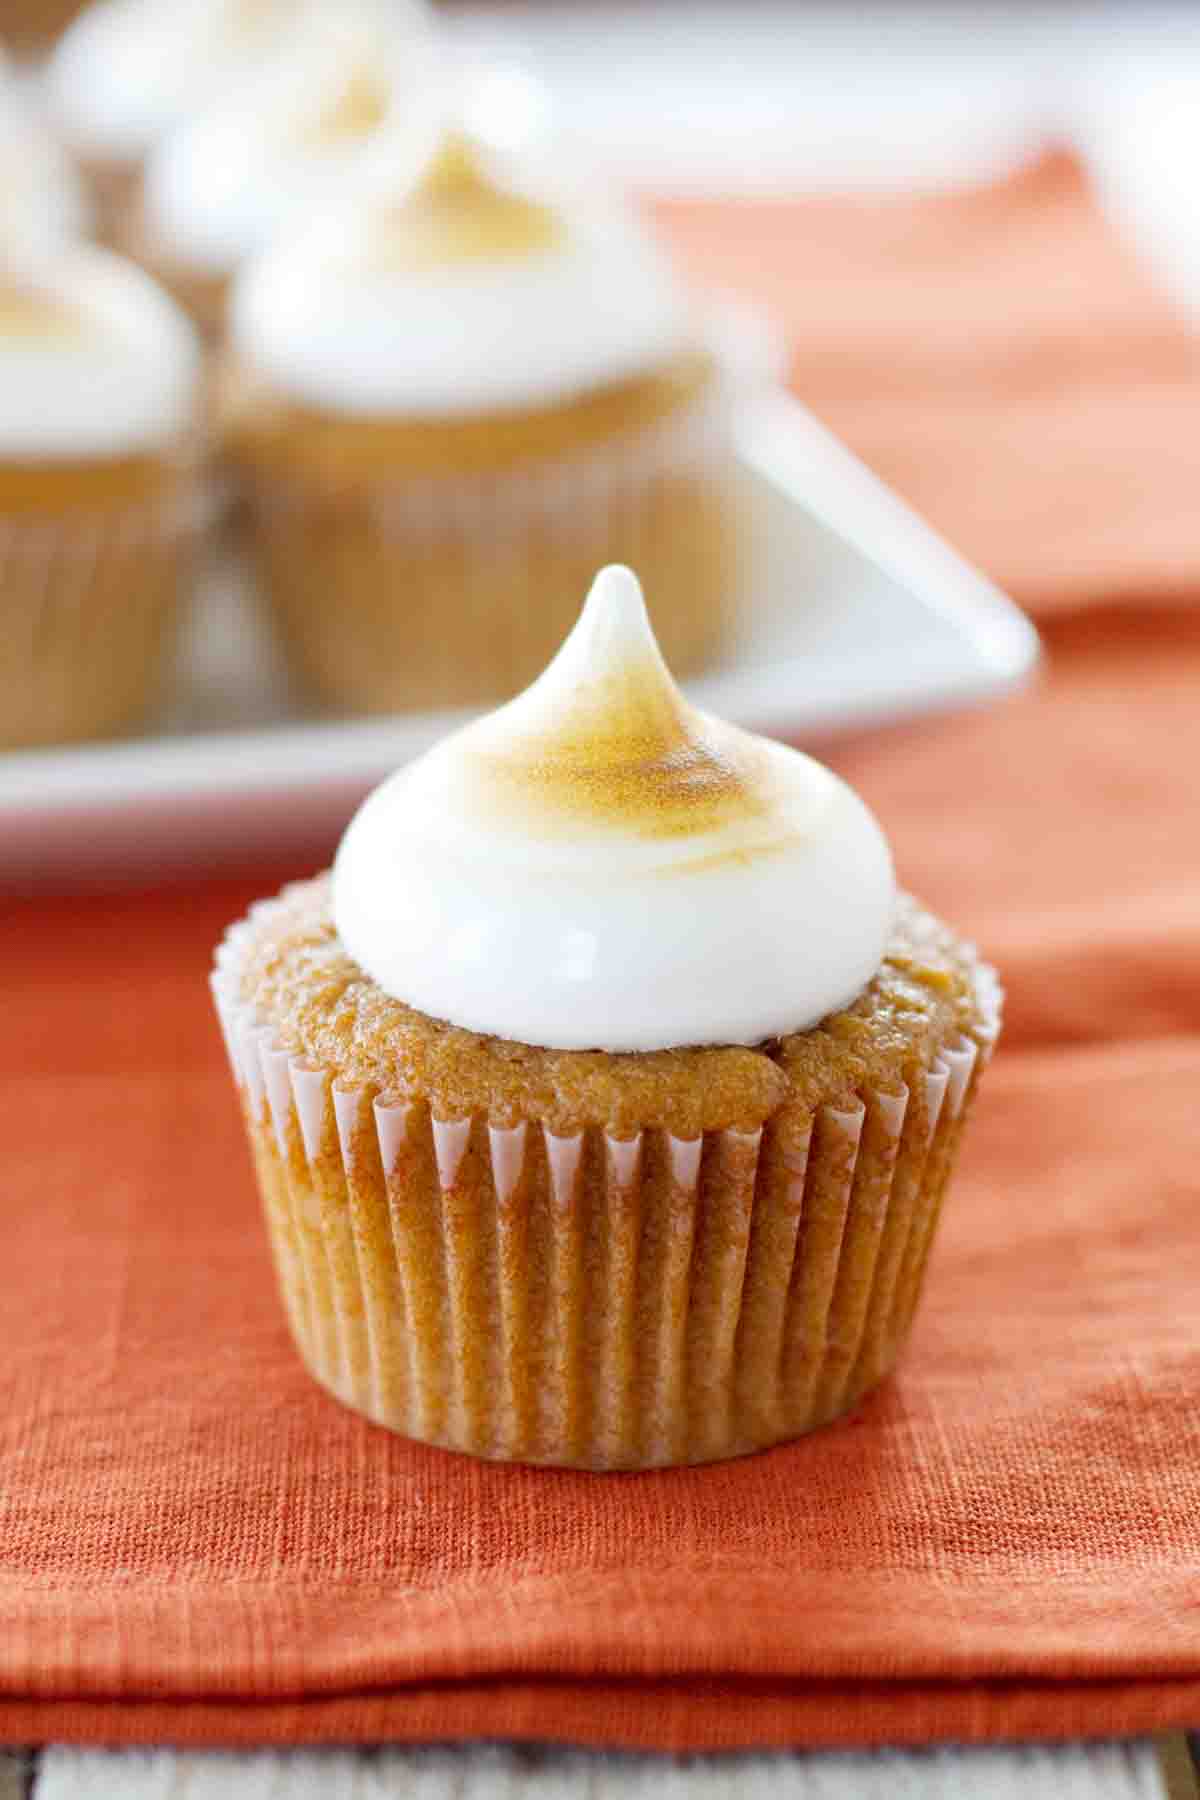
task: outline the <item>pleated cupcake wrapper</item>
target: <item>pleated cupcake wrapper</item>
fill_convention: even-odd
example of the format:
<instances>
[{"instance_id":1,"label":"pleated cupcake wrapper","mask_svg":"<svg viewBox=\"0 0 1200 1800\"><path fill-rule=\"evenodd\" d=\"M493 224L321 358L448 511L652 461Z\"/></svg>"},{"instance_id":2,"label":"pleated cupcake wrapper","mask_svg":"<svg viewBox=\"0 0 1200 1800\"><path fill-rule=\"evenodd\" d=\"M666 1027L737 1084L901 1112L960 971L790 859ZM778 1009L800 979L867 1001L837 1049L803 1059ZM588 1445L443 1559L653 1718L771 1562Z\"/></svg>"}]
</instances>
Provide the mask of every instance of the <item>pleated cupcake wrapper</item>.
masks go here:
<instances>
[{"instance_id":1,"label":"pleated cupcake wrapper","mask_svg":"<svg viewBox=\"0 0 1200 1800\"><path fill-rule=\"evenodd\" d=\"M32 514L0 514L0 559L36 562L49 567L57 563L91 562L110 549L133 550L181 541L198 535L207 524L215 502L207 489L199 486L187 491L115 507L77 508L43 516Z\"/></svg>"},{"instance_id":2,"label":"pleated cupcake wrapper","mask_svg":"<svg viewBox=\"0 0 1200 1800\"><path fill-rule=\"evenodd\" d=\"M644 494L669 477L703 476L727 458L731 444L731 399L726 384L718 383L715 392L664 420L599 447L512 470L436 477L406 474L402 479L381 475L371 486L368 506L373 527L384 537L409 543L413 538L457 535L467 542L478 541L485 552L496 540L522 528L603 531L606 516L627 513ZM312 504L308 489L281 478L260 485L255 498L269 527L286 530L290 516Z\"/></svg>"},{"instance_id":3,"label":"pleated cupcake wrapper","mask_svg":"<svg viewBox=\"0 0 1200 1800\"><path fill-rule=\"evenodd\" d=\"M0 590L4 604L3 650L0 659L6 705L0 723L0 744L41 741L114 726L136 710L140 695L149 699L169 635L166 615L177 592L176 572L181 573L211 513L210 495L198 489L115 508L80 509L43 517L0 513Z\"/></svg>"},{"instance_id":4,"label":"pleated cupcake wrapper","mask_svg":"<svg viewBox=\"0 0 1200 1800\"><path fill-rule=\"evenodd\" d=\"M653 1129L627 1139L593 1128L563 1137L531 1120L514 1125L432 1117L428 1108L337 1086L329 1072L291 1055L236 997L239 926L223 945L212 986L243 1102L286 1311L296 1342L313 1375L349 1405L408 1436L481 1455L602 1469L712 1460L789 1439L844 1412L889 1370L908 1332L968 1100L998 1029L995 1008L981 1046L966 1038L942 1048L915 1092L864 1092L850 1108L825 1105L806 1117L790 1109L757 1132L722 1131L687 1140Z\"/></svg>"}]
</instances>

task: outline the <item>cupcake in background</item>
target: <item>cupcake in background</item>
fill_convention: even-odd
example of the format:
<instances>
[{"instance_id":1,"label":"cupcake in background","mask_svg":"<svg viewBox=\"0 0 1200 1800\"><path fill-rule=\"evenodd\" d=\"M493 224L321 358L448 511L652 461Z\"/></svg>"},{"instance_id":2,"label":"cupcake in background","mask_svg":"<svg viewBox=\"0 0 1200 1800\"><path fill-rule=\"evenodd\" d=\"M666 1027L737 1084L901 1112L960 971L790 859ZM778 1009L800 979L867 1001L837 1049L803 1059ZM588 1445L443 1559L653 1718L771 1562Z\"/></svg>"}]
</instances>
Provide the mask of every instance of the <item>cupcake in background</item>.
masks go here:
<instances>
[{"instance_id":1,"label":"cupcake in background","mask_svg":"<svg viewBox=\"0 0 1200 1800\"><path fill-rule=\"evenodd\" d=\"M435 44L425 8L376 0L352 0L314 21L252 78L164 138L148 157L139 193L118 227L119 247L139 260L166 285L210 338L223 328L227 292L236 270L290 225L332 203L354 180L383 134L415 130L435 91Z\"/></svg>"},{"instance_id":2,"label":"cupcake in background","mask_svg":"<svg viewBox=\"0 0 1200 1800\"><path fill-rule=\"evenodd\" d=\"M190 565L199 504L195 438L200 356L193 332L185 317L140 269L92 245L36 245L14 238L0 246L0 594L4 606L0 643L0 745L11 748L113 734L136 723L154 703Z\"/></svg>"},{"instance_id":3,"label":"cupcake in background","mask_svg":"<svg viewBox=\"0 0 1200 1800\"><path fill-rule=\"evenodd\" d=\"M592 570L609 558L635 563L653 589L662 646L681 674L709 665L724 645L739 538L726 457L733 384L705 326L664 259L626 210L555 178L550 155L512 157L457 129L446 137L417 181L396 194L384 183L251 264L235 289L231 312L232 375L222 444L247 498L257 570L299 672L326 702L352 712L467 705L494 699L528 682L566 633Z\"/></svg>"},{"instance_id":4,"label":"cupcake in background","mask_svg":"<svg viewBox=\"0 0 1200 1800\"><path fill-rule=\"evenodd\" d=\"M92 0L56 46L47 67L47 97L50 114L65 143L78 158L92 188L102 235L112 237L135 196L145 156L169 131L235 91L332 13L350 9L356 0L235 0Z\"/></svg>"},{"instance_id":5,"label":"cupcake in background","mask_svg":"<svg viewBox=\"0 0 1200 1800\"><path fill-rule=\"evenodd\" d=\"M477 1455L605 1469L702 1462L765 1448L844 1414L892 1368L907 1338L965 1120L1000 1026L997 981L973 950L896 888L884 834L858 797L819 763L691 708L662 664L630 571L603 572L571 637L533 687L393 775L367 799L346 831L331 874L256 905L219 948L213 984L248 1129L285 1309L306 1366L338 1398L394 1430Z\"/></svg>"}]
</instances>

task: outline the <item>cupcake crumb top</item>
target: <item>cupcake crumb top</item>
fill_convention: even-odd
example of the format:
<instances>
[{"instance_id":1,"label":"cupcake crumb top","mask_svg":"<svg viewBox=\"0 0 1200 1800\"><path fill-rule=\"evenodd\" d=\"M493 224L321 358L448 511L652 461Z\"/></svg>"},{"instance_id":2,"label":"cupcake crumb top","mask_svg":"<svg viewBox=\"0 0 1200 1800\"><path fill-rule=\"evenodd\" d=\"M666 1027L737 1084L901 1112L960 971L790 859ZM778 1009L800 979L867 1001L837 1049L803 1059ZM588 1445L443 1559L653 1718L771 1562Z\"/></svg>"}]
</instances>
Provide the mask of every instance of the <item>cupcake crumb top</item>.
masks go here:
<instances>
[{"instance_id":1,"label":"cupcake crumb top","mask_svg":"<svg viewBox=\"0 0 1200 1800\"><path fill-rule=\"evenodd\" d=\"M974 952L911 899L902 896L882 967L854 1002L808 1031L750 1047L710 1046L624 1054L550 1050L466 1031L392 999L363 973L341 944L331 915L328 875L292 887L254 919L242 953L238 996L292 1054L332 1072L339 1086L369 1089L386 1099L428 1104L436 1118L483 1117L500 1128L534 1118L561 1135L596 1125L620 1135L656 1127L688 1140L715 1129L757 1130L789 1103L804 1111L837 1095L850 1106L860 1090L895 1091L927 1069L940 1048L965 1035L982 1042L989 1029Z\"/></svg>"}]
</instances>

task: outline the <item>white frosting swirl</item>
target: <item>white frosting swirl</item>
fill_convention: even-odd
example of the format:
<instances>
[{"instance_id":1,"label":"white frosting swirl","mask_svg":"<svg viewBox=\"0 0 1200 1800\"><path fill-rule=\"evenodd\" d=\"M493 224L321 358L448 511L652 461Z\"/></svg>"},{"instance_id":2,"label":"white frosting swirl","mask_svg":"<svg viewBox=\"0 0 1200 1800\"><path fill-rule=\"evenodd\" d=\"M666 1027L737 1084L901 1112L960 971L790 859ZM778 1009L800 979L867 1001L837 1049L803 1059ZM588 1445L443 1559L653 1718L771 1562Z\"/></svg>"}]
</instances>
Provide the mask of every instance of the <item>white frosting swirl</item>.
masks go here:
<instances>
[{"instance_id":1,"label":"white frosting swirl","mask_svg":"<svg viewBox=\"0 0 1200 1800\"><path fill-rule=\"evenodd\" d=\"M376 0L356 0L331 12L272 60L255 79L244 82L230 100L205 111L165 138L147 159L142 198L142 221L148 244L166 259L207 273L226 274L267 245L298 216L341 196L385 137L401 137L432 87L436 47L423 8L381 8Z\"/></svg>"},{"instance_id":2,"label":"white frosting swirl","mask_svg":"<svg viewBox=\"0 0 1200 1800\"><path fill-rule=\"evenodd\" d=\"M61 132L81 154L106 160L135 163L162 134L196 112L250 70L257 68L318 11L323 0L93 0L61 37L47 68L47 98Z\"/></svg>"},{"instance_id":3,"label":"white frosting swirl","mask_svg":"<svg viewBox=\"0 0 1200 1800\"><path fill-rule=\"evenodd\" d=\"M542 676L513 702L455 734L387 781L366 800L344 835L333 873L333 911L338 934L355 961L389 994L421 1010L482 1033L555 1048L638 1051L703 1044L749 1044L810 1027L858 993L879 966L894 909L894 879L887 843L864 803L830 771L797 751L741 731L691 707L673 683L651 633L639 587L631 572L615 566L600 573L575 630Z\"/></svg>"},{"instance_id":4,"label":"white frosting swirl","mask_svg":"<svg viewBox=\"0 0 1200 1800\"><path fill-rule=\"evenodd\" d=\"M306 404L351 414L414 416L487 412L551 402L651 370L678 352L694 336L684 296L664 258L628 214L592 198L556 196L554 180L459 136L452 138L406 200L374 195L341 216L324 220L248 269L235 294L232 317L236 346L279 390Z\"/></svg>"},{"instance_id":5,"label":"white frosting swirl","mask_svg":"<svg viewBox=\"0 0 1200 1800\"><path fill-rule=\"evenodd\" d=\"M181 312L139 268L101 249L81 244L45 254L0 255L0 458L37 460L131 454L171 445L193 426L197 409L200 357L193 331Z\"/></svg>"}]
</instances>

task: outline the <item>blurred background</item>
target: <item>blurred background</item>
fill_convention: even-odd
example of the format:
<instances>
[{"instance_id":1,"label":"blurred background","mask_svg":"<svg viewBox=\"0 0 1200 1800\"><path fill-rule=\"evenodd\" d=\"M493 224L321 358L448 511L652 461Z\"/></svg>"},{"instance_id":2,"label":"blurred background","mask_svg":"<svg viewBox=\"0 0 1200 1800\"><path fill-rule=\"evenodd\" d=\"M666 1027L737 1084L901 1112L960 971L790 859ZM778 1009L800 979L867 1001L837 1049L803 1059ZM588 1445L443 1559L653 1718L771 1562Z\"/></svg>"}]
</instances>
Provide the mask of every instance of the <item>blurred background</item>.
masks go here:
<instances>
[{"instance_id":1,"label":"blurred background","mask_svg":"<svg viewBox=\"0 0 1200 1800\"><path fill-rule=\"evenodd\" d=\"M233 789L251 839L278 818L281 775L325 789L321 830L380 772L418 750L463 709L501 698L532 674L561 632L586 569L612 556L645 563L670 637L673 586L690 595L671 658L710 703L755 727L805 737L1000 694L1029 675L1034 641L993 609L992 582L1040 621L1064 592L1191 582L1194 556L1179 435L1200 284L1200 232L1191 191L1200 127L1200 9L1148 4L783 4L781 0L448 2L268 0L0 0L0 270L13 320L0 337L9 370L32 370L29 295L72 292L64 245L99 240L174 298L200 343L200 386L187 439L205 465L172 499L169 567L157 511L153 554L128 556L130 514L109 511L116 449L46 448L23 429L38 390L6 382L16 425L0 424L0 584L8 606L0 675L13 699L0 735L0 880L68 872L85 842L127 860L153 804L207 809L206 845L230 835ZM229 319L237 286L316 218L354 212L384 168L388 203L451 234L499 192L573 211L599 206L671 268L722 383L717 436L774 500L747 523L746 494L679 498L682 462L667 469L672 508L627 504L628 423L597 447L621 478L572 555L496 573L508 501L473 533L473 601L429 576L429 537L333 539L331 489L286 500L313 529L287 565L260 493L278 447L269 430L303 410L285 381L266 395ZM436 663L408 637L363 639L358 668L406 670L403 683L340 671L312 613L354 606L371 587L407 591L428 618L467 616L487 589L493 639L513 640L479 669L462 653ZM387 498L450 518L459 562L464 513L482 516L479 484L448 487L364 433L303 444L345 498L348 468L369 466L372 519ZM952 572L924 551L873 571L890 528L857 477L811 435L826 425L964 555ZM454 131L480 152L469 180L428 175ZM559 454L520 472L571 486L580 465ZM483 474L502 486L495 418L483 408ZM1155 343L1134 343L1134 293L1154 297ZM304 158L279 151L287 107L307 121ZM1121 361L1125 387L1099 404L1088 382ZM760 403L788 389L800 405L766 429ZM524 646L516 625L542 609L544 633ZM386 24L363 62L362 13ZM127 608L157 557L156 596ZM1055 509L1047 483L1062 470L1067 500ZM702 406L677 420L693 443Z\"/></svg>"},{"instance_id":2,"label":"blurred background","mask_svg":"<svg viewBox=\"0 0 1200 1800\"><path fill-rule=\"evenodd\" d=\"M995 167L1047 132L1109 139L1127 123L1115 115L1147 81L1169 77L1175 88L1200 53L1200 17L1187 0L1007 0L935 4L906 0L852 6L788 0L433 0L452 41L470 53L487 53L543 82L560 117L609 167L634 179L705 191L791 192L803 181L900 185L917 178L954 180ZM36 58L82 7L77 0L3 0L0 34L11 50Z\"/></svg>"}]
</instances>

